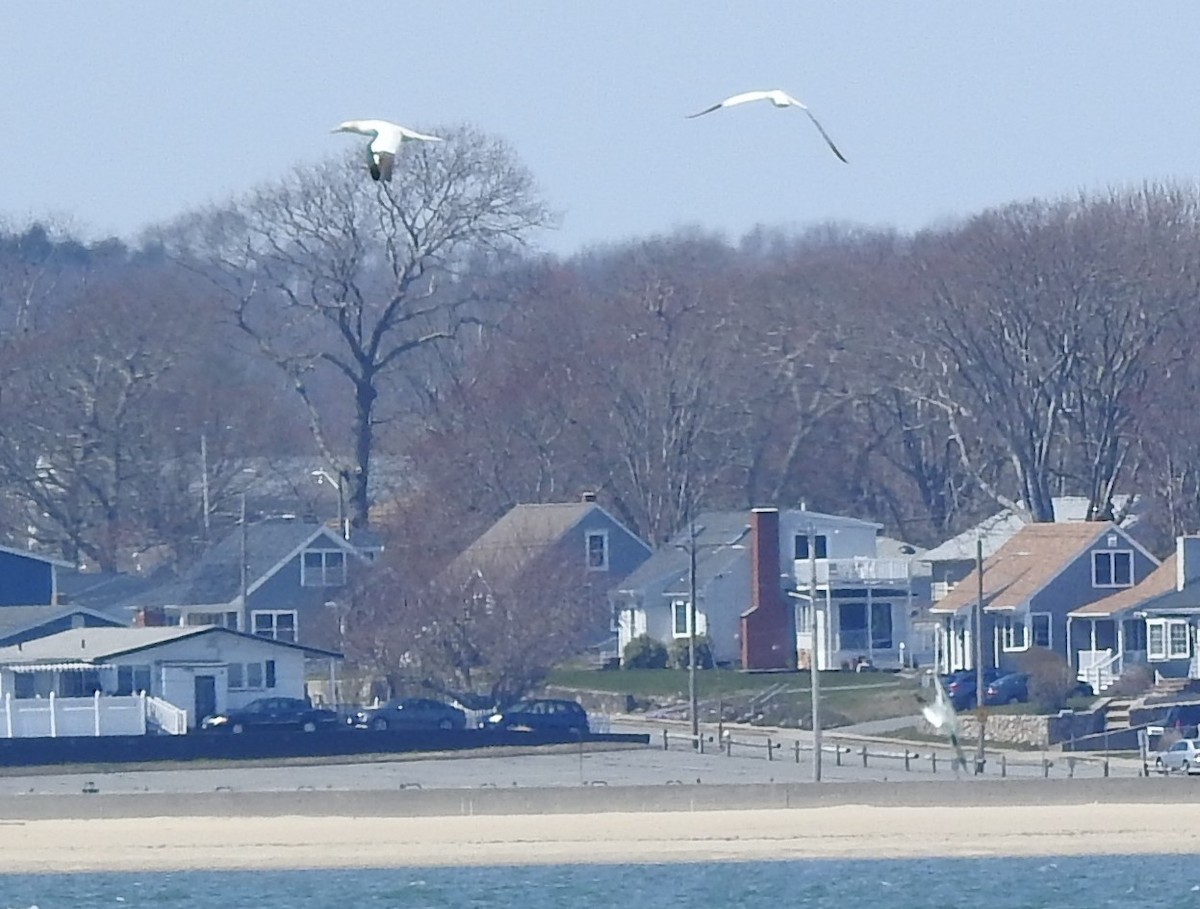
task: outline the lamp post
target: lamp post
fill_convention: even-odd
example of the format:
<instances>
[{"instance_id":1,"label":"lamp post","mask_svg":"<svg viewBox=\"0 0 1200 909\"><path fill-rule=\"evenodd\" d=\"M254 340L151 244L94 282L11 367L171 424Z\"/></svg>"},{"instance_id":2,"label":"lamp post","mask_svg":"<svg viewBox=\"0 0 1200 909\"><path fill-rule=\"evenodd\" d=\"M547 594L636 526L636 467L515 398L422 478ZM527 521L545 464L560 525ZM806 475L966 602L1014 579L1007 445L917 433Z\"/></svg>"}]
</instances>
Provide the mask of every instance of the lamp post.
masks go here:
<instances>
[{"instance_id":1,"label":"lamp post","mask_svg":"<svg viewBox=\"0 0 1200 909\"><path fill-rule=\"evenodd\" d=\"M240 589L239 631L252 631L249 627L249 615L247 607L248 587L248 561L247 552L248 548L247 529L246 492L240 493Z\"/></svg>"},{"instance_id":2,"label":"lamp post","mask_svg":"<svg viewBox=\"0 0 1200 909\"><path fill-rule=\"evenodd\" d=\"M984 772L985 760L985 738L986 710L984 702L983 631L984 586L983 575L983 541L981 535L976 542L977 598L974 613L976 680L976 711L978 727L978 738L975 762L975 774L980 775Z\"/></svg>"},{"instance_id":3,"label":"lamp post","mask_svg":"<svg viewBox=\"0 0 1200 909\"><path fill-rule=\"evenodd\" d=\"M325 481L336 488L338 496L338 528L344 539L350 540L349 524L345 516L344 471L338 469L336 478L323 469L319 468L311 471L311 476L316 478L318 485Z\"/></svg>"},{"instance_id":4,"label":"lamp post","mask_svg":"<svg viewBox=\"0 0 1200 909\"><path fill-rule=\"evenodd\" d=\"M696 628L697 620L696 597L696 543L694 522L689 519L689 602L688 613L689 635L689 710L691 721L691 732L694 749L698 747L699 731L698 706L696 684Z\"/></svg>"},{"instance_id":5,"label":"lamp post","mask_svg":"<svg viewBox=\"0 0 1200 909\"><path fill-rule=\"evenodd\" d=\"M204 539L208 540L210 529L210 500L208 470L207 437L206 432L201 432L200 438L201 464L202 470L201 483Z\"/></svg>"}]
</instances>

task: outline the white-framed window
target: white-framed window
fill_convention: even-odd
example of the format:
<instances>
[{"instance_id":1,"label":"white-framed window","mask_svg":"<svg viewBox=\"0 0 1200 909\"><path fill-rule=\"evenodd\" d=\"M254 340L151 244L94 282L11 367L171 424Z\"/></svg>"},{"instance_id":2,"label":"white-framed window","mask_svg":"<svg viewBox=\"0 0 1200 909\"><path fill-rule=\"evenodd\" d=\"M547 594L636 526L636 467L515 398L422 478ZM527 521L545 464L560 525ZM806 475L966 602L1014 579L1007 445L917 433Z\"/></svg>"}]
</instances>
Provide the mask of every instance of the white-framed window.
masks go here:
<instances>
[{"instance_id":1,"label":"white-framed window","mask_svg":"<svg viewBox=\"0 0 1200 909\"><path fill-rule=\"evenodd\" d=\"M257 610L252 612L252 630L255 635L292 643L296 642L297 615L295 611L281 610Z\"/></svg>"},{"instance_id":2,"label":"white-framed window","mask_svg":"<svg viewBox=\"0 0 1200 909\"><path fill-rule=\"evenodd\" d=\"M1191 653L1190 640L1190 627L1187 619L1148 619L1146 623L1147 637L1147 659L1154 661L1158 661L1190 658Z\"/></svg>"},{"instance_id":3,"label":"white-framed window","mask_svg":"<svg viewBox=\"0 0 1200 909\"><path fill-rule=\"evenodd\" d=\"M226 667L228 689L237 691L272 689L276 687L276 664L273 659L261 662L237 663L229 663Z\"/></svg>"},{"instance_id":4,"label":"white-framed window","mask_svg":"<svg viewBox=\"0 0 1200 909\"><path fill-rule=\"evenodd\" d=\"M1124 588L1133 586L1133 552L1128 550L1118 550L1116 551L1098 551L1092 553L1093 586L1097 588Z\"/></svg>"},{"instance_id":5,"label":"white-framed window","mask_svg":"<svg viewBox=\"0 0 1200 909\"><path fill-rule=\"evenodd\" d=\"M810 602L806 600L796 602L796 628L798 633L809 633L812 629L812 608Z\"/></svg>"},{"instance_id":6,"label":"white-framed window","mask_svg":"<svg viewBox=\"0 0 1200 909\"><path fill-rule=\"evenodd\" d=\"M117 670L117 695L130 695L141 692L151 693L151 667L147 664L139 664L137 665L118 665Z\"/></svg>"},{"instance_id":7,"label":"white-framed window","mask_svg":"<svg viewBox=\"0 0 1200 909\"><path fill-rule=\"evenodd\" d=\"M344 586L346 582L346 553L341 550L327 550L309 549L302 554L301 567L301 587L327 587Z\"/></svg>"},{"instance_id":8,"label":"white-framed window","mask_svg":"<svg viewBox=\"0 0 1200 909\"><path fill-rule=\"evenodd\" d=\"M794 535L794 557L797 561L810 558L809 549L809 537L807 533ZM814 557L818 559L826 559L828 539L825 534L816 534L813 538Z\"/></svg>"},{"instance_id":9,"label":"white-framed window","mask_svg":"<svg viewBox=\"0 0 1200 909\"><path fill-rule=\"evenodd\" d=\"M672 601L672 632L674 638L689 638L690 622L690 612L688 600L679 599ZM706 616L702 612L696 611L696 636L703 636L707 630Z\"/></svg>"},{"instance_id":10,"label":"white-framed window","mask_svg":"<svg viewBox=\"0 0 1200 909\"><path fill-rule=\"evenodd\" d=\"M219 612L198 612L194 611L184 614L183 624L189 626L216 626L238 630L238 615L237 611Z\"/></svg>"},{"instance_id":11,"label":"white-framed window","mask_svg":"<svg viewBox=\"0 0 1200 909\"><path fill-rule=\"evenodd\" d=\"M1052 615L1048 613L1031 613L1029 617L1029 624L1031 643L1033 647L1052 649L1053 643L1053 634Z\"/></svg>"},{"instance_id":12,"label":"white-framed window","mask_svg":"<svg viewBox=\"0 0 1200 909\"><path fill-rule=\"evenodd\" d=\"M1009 615L1005 617L1000 626L1002 651L1020 651L1028 649L1028 642L1027 627L1023 618Z\"/></svg>"},{"instance_id":13,"label":"white-framed window","mask_svg":"<svg viewBox=\"0 0 1200 909\"><path fill-rule=\"evenodd\" d=\"M608 532L605 530L587 531L585 538L585 551L586 563L588 570L597 571L608 571L609 565Z\"/></svg>"}]
</instances>

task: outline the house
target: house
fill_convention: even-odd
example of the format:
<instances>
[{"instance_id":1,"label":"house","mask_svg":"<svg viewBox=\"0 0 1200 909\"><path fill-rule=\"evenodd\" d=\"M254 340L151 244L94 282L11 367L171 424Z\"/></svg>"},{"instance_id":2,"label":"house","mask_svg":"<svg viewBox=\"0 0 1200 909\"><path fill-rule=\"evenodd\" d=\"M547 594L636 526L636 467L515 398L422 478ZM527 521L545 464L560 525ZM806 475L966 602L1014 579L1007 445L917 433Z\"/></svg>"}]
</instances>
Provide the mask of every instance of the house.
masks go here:
<instances>
[{"instance_id":1,"label":"house","mask_svg":"<svg viewBox=\"0 0 1200 909\"><path fill-rule=\"evenodd\" d=\"M1200 536L1178 536L1175 551L1154 571L1138 583L1075 610L1070 615L1070 640L1075 653L1080 678L1089 682L1097 692L1106 689L1130 666L1144 665L1153 670L1157 679L1200 679L1200 565Z\"/></svg>"},{"instance_id":2,"label":"house","mask_svg":"<svg viewBox=\"0 0 1200 909\"><path fill-rule=\"evenodd\" d=\"M314 657L337 662L341 654L212 626L194 627L98 627L74 628L0 649L0 737L141 734L151 730L179 734L196 727L205 715L241 706L261 696L305 697L306 661Z\"/></svg>"},{"instance_id":3,"label":"house","mask_svg":"<svg viewBox=\"0 0 1200 909\"><path fill-rule=\"evenodd\" d=\"M631 639L644 634L666 643L690 637L691 603L695 602L696 634L706 635L718 664L738 664L747 669L792 668L809 665L814 650L813 601L824 618L816 638L816 658L819 669L848 668L865 659L878 666L900 666L912 605L911 554L900 552L900 558L878 558L879 523L799 509L785 511L767 508L743 512L704 512L624 581L613 597L622 649Z\"/></svg>"},{"instance_id":4,"label":"house","mask_svg":"<svg viewBox=\"0 0 1200 909\"><path fill-rule=\"evenodd\" d=\"M85 607L45 605L41 606L11 606L0 609L0 647L12 646L74 628L107 627L124 627L124 623L109 614Z\"/></svg>"},{"instance_id":5,"label":"house","mask_svg":"<svg viewBox=\"0 0 1200 909\"><path fill-rule=\"evenodd\" d=\"M0 545L0 607L36 605L53 605L58 603L58 568L73 568L69 563L41 554Z\"/></svg>"},{"instance_id":6,"label":"house","mask_svg":"<svg viewBox=\"0 0 1200 909\"><path fill-rule=\"evenodd\" d=\"M179 577L125 601L124 606L137 612L140 623L194 626L215 625L291 643L332 644L337 640L337 606L356 572L370 565L377 547L367 548L372 541L345 540L334 527L292 519L269 519L236 529L203 554L199 561Z\"/></svg>"},{"instance_id":7,"label":"house","mask_svg":"<svg viewBox=\"0 0 1200 909\"><path fill-rule=\"evenodd\" d=\"M494 588L512 588L523 583L537 583L539 574L561 575L565 571L567 583L597 603L596 637L603 638L612 636L611 618L607 604L608 592L651 556L650 546L600 506L589 492L577 503L520 504L513 507L455 559L442 575L441 582L460 588L476 584Z\"/></svg>"},{"instance_id":8,"label":"house","mask_svg":"<svg viewBox=\"0 0 1200 909\"><path fill-rule=\"evenodd\" d=\"M933 585L932 596L934 601L940 600L958 583L975 569L978 545L982 543L982 556L986 559L995 554L1012 536L1029 523L1024 516L1010 509L1005 509L925 553L922 559L929 563ZM1081 496L1059 496L1052 499L1056 524L1088 521L1089 498ZM1120 516L1119 526L1138 539L1142 499L1136 496L1118 495L1113 498L1114 511Z\"/></svg>"},{"instance_id":9,"label":"house","mask_svg":"<svg viewBox=\"0 0 1200 909\"><path fill-rule=\"evenodd\" d=\"M1159 562L1123 529L1108 521L1025 524L984 561L982 576L983 612L981 638L983 664L1006 670L1016 669L1019 656L1033 647L1050 648L1075 665L1068 633L1068 615L1119 590L1133 587L1157 569ZM980 575L974 570L929 610L939 620L938 671L976 668L975 614L980 597Z\"/></svg>"}]
</instances>

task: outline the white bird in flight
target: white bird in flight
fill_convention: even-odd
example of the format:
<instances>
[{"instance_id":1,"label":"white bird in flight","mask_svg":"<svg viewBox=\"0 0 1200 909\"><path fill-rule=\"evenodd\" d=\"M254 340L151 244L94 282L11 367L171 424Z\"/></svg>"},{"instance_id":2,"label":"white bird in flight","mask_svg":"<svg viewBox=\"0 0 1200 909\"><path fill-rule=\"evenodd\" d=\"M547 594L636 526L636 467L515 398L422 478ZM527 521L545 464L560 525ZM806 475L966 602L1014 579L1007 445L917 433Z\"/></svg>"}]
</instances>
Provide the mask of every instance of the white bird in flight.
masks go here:
<instances>
[{"instance_id":1,"label":"white bird in flight","mask_svg":"<svg viewBox=\"0 0 1200 909\"><path fill-rule=\"evenodd\" d=\"M347 120L331 131L333 132L347 132L372 137L367 149L368 167L373 180L389 182L392 175L394 160L404 142L409 140L432 141L436 142L445 141L440 137L422 134L389 121L375 119Z\"/></svg>"},{"instance_id":2,"label":"white bird in flight","mask_svg":"<svg viewBox=\"0 0 1200 909\"><path fill-rule=\"evenodd\" d=\"M936 674L932 678L935 690L933 703L926 703L918 697L922 704L922 713L927 721L936 729L947 735L956 752L957 762L966 771L967 762L959 740L960 726L957 714L945 691L940 679Z\"/></svg>"},{"instance_id":3,"label":"white bird in flight","mask_svg":"<svg viewBox=\"0 0 1200 909\"><path fill-rule=\"evenodd\" d=\"M734 95L721 102L692 115L688 115L689 120L721 109L759 100L767 100L779 108L796 107L805 112L837 158L843 162L849 163L831 139L822 126L805 104L782 90L772 90L750 91Z\"/></svg>"}]
</instances>

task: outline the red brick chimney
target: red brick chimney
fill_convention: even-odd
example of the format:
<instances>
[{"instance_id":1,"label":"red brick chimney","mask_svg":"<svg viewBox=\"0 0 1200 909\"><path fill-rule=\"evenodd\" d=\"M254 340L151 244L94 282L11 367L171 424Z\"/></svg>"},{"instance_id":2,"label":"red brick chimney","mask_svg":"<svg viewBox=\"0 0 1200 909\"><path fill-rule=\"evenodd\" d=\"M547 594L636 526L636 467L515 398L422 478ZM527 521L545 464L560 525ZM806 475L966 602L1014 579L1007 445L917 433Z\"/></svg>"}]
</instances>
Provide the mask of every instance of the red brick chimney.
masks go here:
<instances>
[{"instance_id":1,"label":"red brick chimney","mask_svg":"<svg viewBox=\"0 0 1200 909\"><path fill-rule=\"evenodd\" d=\"M138 610L135 614L133 620L134 627L154 627L168 625L165 610L157 607L147 607Z\"/></svg>"},{"instance_id":2,"label":"red brick chimney","mask_svg":"<svg viewBox=\"0 0 1200 909\"><path fill-rule=\"evenodd\" d=\"M758 508L751 511L751 606L741 616L742 667L749 670L790 669L796 667L796 648L793 611L786 599L781 585L779 511L773 508Z\"/></svg>"}]
</instances>

